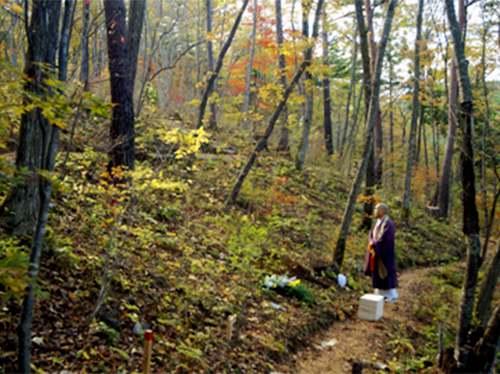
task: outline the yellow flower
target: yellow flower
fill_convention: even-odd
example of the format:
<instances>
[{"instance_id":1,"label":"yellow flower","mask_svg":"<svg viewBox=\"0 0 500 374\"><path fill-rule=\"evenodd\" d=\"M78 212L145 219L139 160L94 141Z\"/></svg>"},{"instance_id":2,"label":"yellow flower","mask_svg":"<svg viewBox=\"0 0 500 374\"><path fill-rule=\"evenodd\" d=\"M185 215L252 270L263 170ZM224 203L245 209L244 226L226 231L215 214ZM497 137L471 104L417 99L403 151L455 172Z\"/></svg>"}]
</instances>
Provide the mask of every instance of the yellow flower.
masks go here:
<instances>
[{"instance_id":1,"label":"yellow flower","mask_svg":"<svg viewBox=\"0 0 500 374\"><path fill-rule=\"evenodd\" d=\"M300 285L300 279L298 279L294 281L289 283L290 288L291 287L296 287L299 283Z\"/></svg>"}]
</instances>

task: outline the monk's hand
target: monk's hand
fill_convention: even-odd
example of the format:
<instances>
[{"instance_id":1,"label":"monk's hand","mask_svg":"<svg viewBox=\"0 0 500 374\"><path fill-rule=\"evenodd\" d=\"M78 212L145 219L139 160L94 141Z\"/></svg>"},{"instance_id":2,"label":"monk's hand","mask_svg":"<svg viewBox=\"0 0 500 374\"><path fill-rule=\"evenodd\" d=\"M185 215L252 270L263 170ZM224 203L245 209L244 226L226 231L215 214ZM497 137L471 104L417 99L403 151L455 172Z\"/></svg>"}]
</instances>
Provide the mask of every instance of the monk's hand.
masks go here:
<instances>
[{"instance_id":1,"label":"monk's hand","mask_svg":"<svg viewBox=\"0 0 500 374\"><path fill-rule=\"evenodd\" d=\"M368 249L372 256L375 256L375 252L371 244L369 242L368 247Z\"/></svg>"}]
</instances>

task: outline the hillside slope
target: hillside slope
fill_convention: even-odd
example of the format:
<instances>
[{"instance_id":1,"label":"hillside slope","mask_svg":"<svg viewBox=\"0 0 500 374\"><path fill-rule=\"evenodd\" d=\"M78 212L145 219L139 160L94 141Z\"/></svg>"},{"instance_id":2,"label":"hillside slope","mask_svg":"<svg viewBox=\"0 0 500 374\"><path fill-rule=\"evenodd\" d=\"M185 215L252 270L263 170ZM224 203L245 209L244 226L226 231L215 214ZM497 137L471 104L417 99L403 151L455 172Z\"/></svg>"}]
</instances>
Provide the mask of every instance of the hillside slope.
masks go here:
<instances>
[{"instance_id":1,"label":"hillside slope","mask_svg":"<svg viewBox=\"0 0 500 374\"><path fill-rule=\"evenodd\" d=\"M338 174L328 163L314 165L299 173L289 160L262 156L244 185L235 207L226 214L221 207L248 153L242 151L235 155L209 154L178 160L170 157L156 158L146 152L143 163L137 170L151 170L160 166L164 184L147 182L149 173L141 180L149 187L140 193L113 187L106 179L106 155L87 149L70 155L66 173L55 194L38 287L40 293L35 308L33 335L33 366L37 372L53 372L64 369L74 372L95 372L140 371L142 356L142 335L134 333L134 327L151 327L155 333L153 360L153 372L264 372L290 368L290 355L308 345L315 334L341 319L356 315L352 302L369 289L369 284L359 272L359 264L364 261L366 234L357 230L361 217L361 206L352 224L343 271L348 277L350 287L340 288L335 281L323 274L311 276L309 268L330 262L349 186L349 178ZM396 242L399 269L450 262L460 258L462 251L461 236L456 226L433 221L417 210L407 227L398 220L397 202L387 199L397 230ZM16 329L21 308L22 270L2 278L1 291L10 298L0 310L2 329L1 372L15 372L17 349ZM297 276L301 281L292 298L263 286L265 277L273 275ZM29 239L12 239L1 233L2 256L13 251L25 259ZM103 304L95 319L87 322L101 295ZM108 283L103 298L101 286Z\"/></svg>"}]
</instances>

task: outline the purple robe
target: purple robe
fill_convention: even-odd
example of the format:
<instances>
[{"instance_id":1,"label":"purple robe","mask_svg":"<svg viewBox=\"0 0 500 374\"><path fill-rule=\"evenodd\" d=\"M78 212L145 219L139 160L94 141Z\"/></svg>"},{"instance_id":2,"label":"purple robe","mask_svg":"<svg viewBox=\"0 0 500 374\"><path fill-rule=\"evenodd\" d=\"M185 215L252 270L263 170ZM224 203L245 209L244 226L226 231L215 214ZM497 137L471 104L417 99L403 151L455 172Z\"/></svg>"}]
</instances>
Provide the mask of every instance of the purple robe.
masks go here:
<instances>
[{"instance_id":1,"label":"purple robe","mask_svg":"<svg viewBox=\"0 0 500 374\"><path fill-rule=\"evenodd\" d=\"M368 241L372 246L375 252L374 271L370 271L370 259L371 255L368 249L366 251L366 261L364 274L372 277L372 286L379 289L388 290L397 287L396 258L394 245L395 231L394 224L387 218L385 225L383 223L378 227L376 227L376 221L372 226L369 236ZM381 258L387 270L387 275L384 279L380 278L378 271L378 259ZM384 226L384 230L379 240L375 240L377 232L382 226Z\"/></svg>"}]
</instances>

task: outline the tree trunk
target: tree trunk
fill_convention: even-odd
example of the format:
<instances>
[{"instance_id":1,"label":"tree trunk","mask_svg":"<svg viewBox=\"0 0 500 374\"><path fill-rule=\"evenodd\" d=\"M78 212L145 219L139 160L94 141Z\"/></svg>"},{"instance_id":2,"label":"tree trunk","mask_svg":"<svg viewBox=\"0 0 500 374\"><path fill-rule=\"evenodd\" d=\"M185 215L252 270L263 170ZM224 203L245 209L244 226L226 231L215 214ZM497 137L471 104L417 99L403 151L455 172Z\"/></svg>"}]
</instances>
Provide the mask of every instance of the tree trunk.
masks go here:
<instances>
[{"instance_id":1,"label":"tree trunk","mask_svg":"<svg viewBox=\"0 0 500 374\"><path fill-rule=\"evenodd\" d=\"M306 68L305 75L305 91L306 103L304 117L302 126L301 137L299 144L295 162L296 167L298 170L302 170L304 166L307 151L310 132L313 114L314 104L314 90L311 72ZM304 43L311 43L312 41L309 37L309 23L308 19L310 10L312 4L312 0L302 0L302 20L303 26L302 31ZM304 54L305 55L307 53L307 49Z\"/></svg>"},{"instance_id":2,"label":"tree trunk","mask_svg":"<svg viewBox=\"0 0 500 374\"><path fill-rule=\"evenodd\" d=\"M470 366L477 373L492 373L499 349L500 325L500 303L498 303L493 313L493 315L489 321L483 336L477 344L474 350L474 355Z\"/></svg>"},{"instance_id":3,"label":"tree trunk","mask_svg":"<svg viewBox=\"0 0 500 374\"><path fill-rule=\"evenodd\" d=\"M361 89L358 96L357 101L356 107L351 121L352 123L350 134L348 138L348 146L341 161L341 165L344 166L345 164L345 158L349 152L349 161L347 162L348 168L347 175L350 175L351 163L355 149L355 145L354 141L356 137L358 132L359 122L359 116L361 100L364 96L363 91L364 83L361 84Z\"/></svg>"},{"instance_id":4,"label":"tree trunk","mask_svg":"<svg viewBox=\"0 0 500 374\"><path fill-rule=\"evenodd\" d=\"M248 123L250 115L249 112L250 99L251 89L251 80L253 64L255 49L256 29L257 17L257 0L254 0L253 23L251 39L251 43L250 56L247 68L246 83L246 90L244 100L244 107L243 111L245 116L244 123L244 131L248 130Z\"/></svg>"},{"instance_id":5,"label":"tree trunk","mask_svg":"<svg viewBox=\"0 0 500 374\"><path fill-rule=\"evenodd\" d=\"M426 203L429 203L430 199L430 195L429 176L429 161L427 143L426 131L425 127L425 123L422 119L423 144L424 148L425 169L426 179L425 195L426 193ZM421 108L421 117L423 120L424 114L424 108Z\"/></svg>"},{"instance_id":6,"label":"tree trunk","mask_svg":"<svg viewBox=\"0 0 500 374\"><path fill-rule=\"evenodd\" d=\"M344 147L345 145L348 128L349 122L349 115L351 98L355 83L356 63L357 51L356 34L357 32L355 28L355 34L353 38L354 42L351 71L351 77L348 95L346 109L346 114L343 131L341 140L340 145L340 151L339 149L340 156L342 156Z\"/></svg>"},{"instance_id":7,"label":"tree trunk","mask_svg":"<svg viewBox=\"0 0 500 374\"><path fill-rule=\"evenodd\" d=\"M81 46L82 50L82 57L80 75L80 80L86 89L88 88L89 72L89 24L90 4L90 0L84 1L82 7L83 7L82 28Z\"/></svg>"},{"instance_id":8,"label":"tree trunk","mask_svg":"<svg viewBox=\"0 0 500 374\"><path fill-rule=\"evenodd\" d=\"M468 71L468 64L465 58L464 49L460 28L455 15L453 0L445 0L446 9L451 31L454 49L454 59L457 64L458 70L461 99L460 111L462 118L462 143L460 159L462 171L463 205L463 231L467 238L467 264L460 303L459 318L455 346L455 358L459 367L466 365L468 352L466 346L467 338L471 325L480 253L478 213L476 203L474 159L473 116L473 96Z\"/></svg>"},{"instance_id":9,"label":"tree trunk","mask_svg":"<svg viewBox=\"0 0 500 374\"><path fill-rule=\"evenodd\" d=\"M419 113L418 130L418 137L417 144L414 161L415 165L419 165L420 163L420 159L422 144L422 136L424 121L424 111L422 107ZM423 81L425 81L425 74L422 78Z\"/></svg>"},{"instance_id":10,"label":"tree trunk","mask_svg":"<svg viewBox=\"0 0 500 374\"><path fill-rule=\"evenodd\" d=\"M374 207L374 196L375 186L380 184L382 171L382 158L378 156L382 149L382 133L380 113L379 109L377 108L375 123L374 145L372 148L368 163L365 179L365 197L364 202L362 223L360 228L365 231L370 230L372 223L372 218ZM371 8L370 0L364 0L367 22L368 38L370 50L370 70L372 76L375 65L376 53L376 45L374 40L373 21L373 16ZM367 110L365 114L369 114Z\"/></svg>"},{"instance_id":11,"label":"tree trunk","mask_svg":"<svg viewBox=\"0 0 500 374\"><path fill-rule=\"evenodd\" d=\"M304 72L310 65L313 51L313 44L310 44L307 49L302 63L290 84L285 91L281 100L275 110L267 126L266 131L255 147L243 169L242 169L234 186L224 205L224 209L228 209L234 203L237 196L245 179L261 151L264 149L278 119L282 110L285 106L288 98ZM316 39L318 35L318 24L323 4L323 0L318 0L318 3L313 26L312 39Z\"/></svg>"},{"instance_id":12,"label":"tree trunk","mask_svg":"<svg viewBox=\"0 0 500 374\"><path fill-rule=\"evenodd\" d=\"M215 76L214 69L213 53L212 36L212 0L206 0L207 22L207 53L208 63L207 82L209 82L211 77ZM208 123L208 128L215 130L217 126L216 125L216 112L215 103L211 100L209 104L210 108L210 115ZM215 78L214 81L210 86L210 90L208 93L208 98L214 93L215 87ZM207 86L208 89L208 83Z\"/></svg>"},{"instance_id":13,"label":"tree trunk","mask_svg":"<svg viewBox=\"0 0 500 374\"><path fill-rule=\"evenodd\" d=\"M365 124L367 122L372 89L372 83L371 79L372 75L372 64L370 60L368 36L369 30L365 26L365 22L362 9L362 1L355 1L357 23L358 27L358 32L360 36L360 42L362 58L363 70L364 99L365 115ZM365 179L365 195L363 207L363 212L361 228L363 230L368 230L371 226L372 222L373 206L374 169L374 151L372 147L369 153Z\"/></svg>"},{"instance_id":14,"label":"tree trunk","mask_svg":"<svg viewBox=\"0 0 500 374\"><path fill-rule=\"evenodd\" d=\"M373 146L373 141L375 122L379 100L380 84L383 61L396 6L397 0L391 0L388 6L381 39L378 48L373 78L372 92L370 102L368 118L365 126L366 130L363 152L356 175L352 185L344 212L340 231L335 250L333 260L335 264L339 269L342 265L349 229L356 202L360 189L363 177L366 172L369 156ZM364 31L362 22L360 25L360 35ZM356 0L356 9L361 5L357 4L362 0Z\"/></svg>"},{"instance_id":15,"label":"tree trunk","mask_svg":"<svg viewBox=\"0 0 500 374\"><path fill-rule=\"evenodd\" d=\"M198 118L196 127L199 128L203 125L203 121L205 113L207 103L217 77L223 64L223 60L227 51L229 48L240 23L243 14L248 4L249 0L244 0L243 4L238 14L227 39L219 54L215 68L216 69L212 71L207 80L207 84L200 104Z\"/></svg>"},{"instance_id":16,"label":"tree trunk","mask_svg":"<svg viewBox=\"0 0 500 374\"><path fill-rule=\"evenodd\" d=\"M54 59L46 63L54 65L57 45L58 28L61 5L60 1L34 1L32 11L28 50L28 55L32 57L37 56L36 43L42 43L42 39L50 41L45 46L46 56L50 56ZM37 174L33 180L38 184L39 198L39 210L36 217L36 226L31 244L30 263L28 269L27 276L33 280L37 277L40 264L40 260L46 228L52 185L51 181ZM30 284L26 289L18 329L19 344L18 373L31 373L31 357L30 353L32 322L35 302L34 289L34 284ZM45 122L42 137L36 140L47 146L42 149L40 169L52 172L54 168L55 157L57 152L60 129ZM62 81L66 80L72 8L72 0L66 0L59 52L59 73L58 78ZM34 77L40 79L40 75Z\"/></svg>"},{"instance_id":17,"label":"tree trunk","mask_svg":"<svg viewBox=\"0 0 500 374\"><path fill-rule=\"evenodd\" d=\"M496 286L498 277L500 273L500 246L490 263L481 286L476 307L476 313L477 317L481 322L483 326L485 326L489 317L491 304L492 302L494 290ZM500 188L494 192L494 196L486 230L480 264L484 261L489 240L493 224L493 220L495 216L496 207L498 200L500 197ZM492 158L493 162L493 169L499 182L500 180L500 176L497 172L495 158Z\"/></svg>"},{"instance_id":18,"label":"tree trunk","mask_svg":"<svg viewBox=\"0 0 500 374\"><path fill-rule=\"evenodd\" d=\"M483 326L486 326L487 322L490 317L491 307L493 299L493 295L496 287L498 278L500 274L500 244L498 249L493 257L490 262L480 288L478 299L476 307L476 314L478 319Z\"/></svg>"},{"instance_id":19,"label":"tree trunk","mask_svg":"<svg viewBox=\"0 0 500 374\"><path fill-rule=\"evenodd\" d=\"M23 183L17 184L12 187L1 208L0 219L1 224L7 231L17 235L30 235L35 227L40 205L40 198L39 183L33 176L37 170L42 168L44 148L48 146L44 141L44 132L51 126L42 115L42 109L36 108L21 115L21 125L19 133L19 142L16 157L16 169L26 168L30 171ZM31 30L27 36L28 44L26 59L25 73L28 79L24 84L24 90L27 94L24 100L24 105L30 105L29 95L43 95L46 89L43 85L44 80L48 78L45 69L54 69L58 35L58 25L60 13L60 2L48 0L33 0L32 5L32 12L29 30ZM43 69L41 64L46 65Z\"/></svg>"},{"instance_id":20,"label":"tree trunk","mask_svg":"<svg viewBox=\"0 0 500 374\"><path fill-rule=\"evenodd\" d=\"M110 76L111 100L114 105L112 115L111 131L110 132L112 144L109 153L109 162L108 167L110 171L114 168L121 166L133 170L135 153L134 144L135 140L134 127L134 117L133 100L131 88L131 83L130 60L126 30L126 9L123 0L105 0L104 5L107 33L108 61Z\"/></svg>"},{"instance_id":21,"label":"tree trunk","mask_svg":"<svg viewBox=\"0 0 500 374\"><path fill-rule=\"evenodd\" d=\"M196 98L198 99L202 94L201 89L198 83L201 83L201 72L200 47L199 43L201 38L200 23L198 16L197 15L196 24L196 47L195 51L196 65L196 83L197 81L196 90ZM196 14L198 15L201 13L200 0L196 0Z\"/></svg>"},{"instance_id":22,"label":"tree trunk","mask_svg":"<svg viewBox=\"0 0 500 374\"><path fill-rule=\"evenodd\" d=\"M455 142L457 125L456 121L457 115L457 106L458 88L456 62L452 57L450 72L450 74L448 108L448 131L443 160L441 175L439 183L438 198L439 218L447 218L450 192L449 180L450 182L451 166L453 157ZM459 20L460 34L463 30L463 26L465 22L465 6L463 0L459 0Z\"/></svg>"},{"instance_id":23,"label":"tree trunk","mask_svg":"<svg viewBox=\"0 0 500 374\"><path fill-rule=\"evenodd\" d=\"M372 225L373 219L374 205L375 199L374 195L375 189L375 150L372 145L368 158L367 167L365 177L365 189L362 219L360 230L365 231L369 231Z\"/></svg>"},{"instance_id":24,"label":"tree trunk","mask_svg":"<svg viewBox=\"0 0 500 374\"><path fill-rule=\"evenodd\" d=\"M408 221L410 214L410 202L411 186L413 163L414 165L415 140L417 127L417 123L419 111L419 97L420 71L420 47L422 20L424 2L423 0L419 0L417 20L417 33L415 45L414 79L413 86L412 108L412 112L408 145L407 163L405 177L405 189L403 201L402 218L403 220Z\"/></svg>"},{"instance_id":25,"label":"tree trunk","mask_svg":"<svg viewBox=\"0 0 500 374\"><path fill-rule=\"evenodd\" d=\"M283 28L282 17L281 0L275 0L276 18L277 43L278 47L278 66L280 77L280 83L284 91L287 83L286 74L286 65L285 56L283 48L284 41L283 36ZM286 105L281 115L280 137L279 138L277 152L288 153L290 148L289 143L288 115L288 111Z\"/></svg>"},{"instance_id":26,"label":"tree trunk","mask_svg":"<svg viewBox=\"0 0 500 374\"><path fill-rule=\"evenodd\" d=\"M390 143L390 153L393 154L394 152L394 138L393 127L394 123L393 118L393 101L394 103L393 94L393 89L394 81L393 83L394 73L394 65L392 59L392 55L391 53L389 60L389 95L390 99L389 104L389 113L390 129L389 133ZM394 174L393 170L391 174Z\"/></svg>"},{"instance_id":27,"label":"tree trunk","mask_svg":"<svg viewBox=\"0 0 500 374\"><path fill-rule=\"evenodd\" d=\"M380 108L377 108L376 118L375 122L374 149L373 162L374 172L368 171L368 175L366 177L365 182L367 190L373 191L375 185L379 186L381 182L383 163L382 157L383 139ZM375 65L375 58L376 45L374 39L373 21L370 0L364 0L365 6L365 11L367 16L368 36L370 48L371 66L372 76ZM370 225L368 228L371 227L371 216L373 212L373 203L368 199L365 204L365 212L364 216L367 217L362 225L365 229L368 223L368 216ZM370 164L369 167L373 167Z\"/></svg>"},{"instance_id":28,"label":"tree trunk","mask_svg":"<svg viewBox=\"0 0 500 374\"><path fill-rule=\"evenodd\" d=\"M481 59L482 71L481 77L483 88L483 93L485 104L486 113L485 114L485 123L481 141L482 146L481 167L481 186L483 202L485 235L485 239L481 256L481 264L486 255L489 239L491 232L491 225L489 221L487 205L486 176L486 139L489 132L490 120L489 122L490 113L487 84L485 79L486 75L486 45L488 28L486 27L486 23L484 19L484 8L482 12L483 16L483 23L485 23L482 38L483 42ZM492 208L493 212L495 209L496 201L495 200ZM495 175L496 173L496 165L494 165L495 169ZM494 215L492 215L493 220Z\"/></svg>"},{"instance_id":29,"label":"tree trunk","mask_svg":"<svg viewBox=\"0 0 500 374\"><path fill-rule=\"evenodd\" d=\"M322 37L323 41L322 45L323 49L323 66L326 72L324 75L322 85L323 83L323 97L324 119L323 123L324 129L325 146L326 146L327 153L329 156L333 155L332 123L331 116L331 104L330 85L329 72L328 43L327 24L326 11L326 7L324 7L323 12L323 30Z\"/></svg>"},{"instance_id":30,"label":"tree trunk","mask_svg":"<svg viewBox=\"0 0 500 374\"><path fill-rule=\"evenodd\" d=\"M127 32L127 39L129 47L130 65L130 89L133 96L136 77L138 57L144 18L146 5L146 0L131 0L129 6Z\"/></svg>"},{"instance_id":31,"label":"tree trunk","mask_svg":"<svg viewBox=\"0 0 500 374\"><path fill-rule=\"evenodd\" d=\"M432 146L436 171L436 176L438 179L440 174L439 169L439 133L435 119L434 110L434 87L432 84L431 89L431 104L430 108L431 122L432 136L433 144ZM432 76L432 79L435 80L435 76ZM436 203L431 203L432 207ZM437 199L437 194L436 197Z\"/></svg>"}]
</instances>

